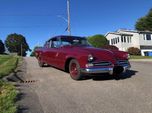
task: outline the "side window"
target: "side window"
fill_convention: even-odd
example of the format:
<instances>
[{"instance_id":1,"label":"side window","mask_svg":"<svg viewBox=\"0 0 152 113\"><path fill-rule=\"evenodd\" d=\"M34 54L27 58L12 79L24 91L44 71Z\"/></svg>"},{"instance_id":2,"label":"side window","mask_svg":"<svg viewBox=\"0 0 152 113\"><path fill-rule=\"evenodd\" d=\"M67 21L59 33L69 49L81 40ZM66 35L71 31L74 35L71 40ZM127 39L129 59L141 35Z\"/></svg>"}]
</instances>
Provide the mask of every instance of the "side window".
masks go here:
<instances>
[{"instance_id":1,"label":"side window","mask_svg":"<svg viewBox=\"0 0 152 113\"><path fill-rule=\"evenodd\" d=\"M71 45L70 42L64 41L62 41L61 44L62 46Z\"/></svg>"},{"instance_id":2,"label":"side window","mask_svg":"<svg viewBox=\"0 0 152 113\"><path fill-rule=\"evenodd\" d=\"M44 46L45 48L49 48L49 42L46 42Z\"/></svg>"},{"instance_id":3,"label":"side window","mask_svg":"<svg viewBox=\"0 0 152 113\"><path fill-rule=\"evenodd\" d=\"M52 46L52 40L50 40L49 43L49 48L53 47Z\"/></svg>"},{"instance_id":4,"label":"side window","mask_svg":"<svg viewBox=\"0 0 152 113\"><path fill-rule=\"evenodd\" d=\"M53 41L52 44L52 48L58 48L58 41Z\"/></svg>"},{"instance_id":5,"label":"side window","mask_svg":"<svg viewBox=\"0 0 152 113\"><path fill-rule=\"evenodd\" d=\"M60 40L59 39L56 39L52 40L51 44L51 48L59 48L61 44Z\"/></svg>"},{"instance_id":6,"label":"side window","mask_svg":"<svg viewBox=\"0 0 152 113\"><path fill-rule=\"evenodd\" d=\"M71 45L70 41L69 41L65 39L61 39L60 43L61 41L61 46L64 46Z\"/></svg>"}]
</instances>

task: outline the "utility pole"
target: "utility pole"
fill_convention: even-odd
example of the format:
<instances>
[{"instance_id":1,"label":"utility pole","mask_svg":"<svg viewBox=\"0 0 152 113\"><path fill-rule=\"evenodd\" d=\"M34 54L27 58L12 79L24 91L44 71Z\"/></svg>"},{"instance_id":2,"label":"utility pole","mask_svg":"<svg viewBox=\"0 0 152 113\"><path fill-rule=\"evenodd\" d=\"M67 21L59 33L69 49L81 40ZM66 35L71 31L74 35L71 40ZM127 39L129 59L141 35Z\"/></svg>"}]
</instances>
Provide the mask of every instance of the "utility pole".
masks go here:
<instances>
[{"instance_id":1,"label":"utility pole","mask_svg":"<svg viewBox=\"0 0 152 113\"><path fill-rule=\"evenodd\" d=\"M71 31L70 22L70 0L67 0L67 8L68 20L68 31L69 35L71 35Z\"/></svg>"}]
</instances>

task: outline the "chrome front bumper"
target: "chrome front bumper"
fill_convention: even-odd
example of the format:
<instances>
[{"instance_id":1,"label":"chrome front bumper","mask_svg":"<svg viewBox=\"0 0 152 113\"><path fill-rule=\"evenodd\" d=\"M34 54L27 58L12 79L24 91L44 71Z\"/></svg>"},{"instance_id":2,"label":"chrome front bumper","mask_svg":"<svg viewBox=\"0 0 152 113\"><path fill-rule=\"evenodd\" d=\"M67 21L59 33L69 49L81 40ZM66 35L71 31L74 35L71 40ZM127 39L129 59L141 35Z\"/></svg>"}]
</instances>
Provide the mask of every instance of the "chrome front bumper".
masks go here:
<instances>
[{"instance_id":1,"label":"chrome front bumper","mask_svg":"<svg viewBox=\"0 0 152 113\"><path fill-rule=\"evenodd\" d=\"M111 76L114 72L113 73L114 67L105 67L103 68L99 67L101 68L97 68L91 67L93 68L87 68L81 69L81 71L82 73L91 74L106 73L109 73ZM121 66L123 65L119 65L117 66L123 67L123 72L125 72L131 68L131 66L129 65L125 65Z\"/></svg>"},{"instance_id":2,"label":"chrome front bumper","mask_svg":"<svg viewBox=\"0 0 152 113\"><path fill-rule=\"evenodd\" d=\"M125 72L131 68L131 65L124 65L126 66L122 66L124 70L123 72Z\"/></svg>"}]
</instances>

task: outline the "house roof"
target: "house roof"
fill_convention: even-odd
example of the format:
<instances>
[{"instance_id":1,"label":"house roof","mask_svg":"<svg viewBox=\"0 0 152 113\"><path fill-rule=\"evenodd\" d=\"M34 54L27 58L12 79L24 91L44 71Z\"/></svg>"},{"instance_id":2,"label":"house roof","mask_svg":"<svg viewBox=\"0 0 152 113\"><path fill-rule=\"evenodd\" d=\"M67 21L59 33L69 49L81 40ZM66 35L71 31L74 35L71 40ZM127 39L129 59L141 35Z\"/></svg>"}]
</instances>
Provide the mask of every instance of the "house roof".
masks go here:
<instances>
[{"instance_id":1,"label":"house roof","mask_svg":"<svg viewBox=\"0 0 152 113\"><path fill-rule=\"evenodd\" d=\"M114 32L109 32L105 34L105 38L108 34L113 34L123 36L121 35L130 36L134 36L131 34L124 33Z\"/></svg>"},{"instance_id":2,"label":"house roof","mask_svg":"<svg viewBox=\"0 0 152 113\"><path fill-rule=\"evenodd\" d=\"M107 36L109 34L121 35L125 35L132 36L132 34L127 34L130 33L140 33L138 34L143 33L148 33L152 34L152 32L148 31L144 31L130 30L120 29L115 32L109 32L104 35ZM129 32L127 33L121 33L123 32Z\"/></svg>"},{"instance_id":3,"label":"house roof","mask_svg":"<svg viewBox=\"0 0 152 113\"><path fill-rule=\"evenodd\" d=\"M118 30L117 31L117 32L121 32L121 31L133 33L151 33L152 35L152 32L150 31L142 31L132 30L120 29Z\"/></svg>"}]
</instances>

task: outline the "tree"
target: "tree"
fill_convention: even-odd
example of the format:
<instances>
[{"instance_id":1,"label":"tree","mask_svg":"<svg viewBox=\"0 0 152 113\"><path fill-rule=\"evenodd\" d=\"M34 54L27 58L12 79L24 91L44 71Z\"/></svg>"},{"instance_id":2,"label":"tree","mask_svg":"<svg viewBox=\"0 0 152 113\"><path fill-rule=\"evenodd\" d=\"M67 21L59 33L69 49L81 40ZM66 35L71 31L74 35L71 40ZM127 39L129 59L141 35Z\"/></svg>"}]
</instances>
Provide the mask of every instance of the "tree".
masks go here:
<instances>
[{"instance_id":1,"label":"tree","mask_svg":"<svg viewBox=\"0 0 152 113\"><path fill-rule=\"evenodd\" d=\"M140 55L141 54L140 49L139 49L135 47L131 47L129 48L128 49L128 53L131 55Z\"/></svg>"},{"instance_id":2,"label":"tree","mask_svg":"<svg viewBox=\"0 0 152 113\"><path fill-rule=\"evenodd\" d=\"M136 23L135 28L140 31L152 31L152 9L150 9L150 10L146 16L142 17L139 19L138 19Z\"/></svg>"},{"instance_id":3,"label":"tree","mask_svg":"<svg viewBox=\"0 0 152 113\"><path fill-rule=\"evenodd\" d=\"M108 44L108 41L104 35L93 35L95 36L88 37L88 42L94 46L94 47L101 48L103 46Z\"/></svg>"},{"instance_id":4,"label":"tree","mask_svg":"<svg viewBox=\"0 0 152 113\"><path fill-rule=\"evenodd\" d=\"M29 45L28 45L24 36L23 35L14 33L15 34L12 34L8 35L5 41L5 44L8 49L9 52L13 53L17 53L19 55L26 56L26 52L29 51L30 51Z\"/></svg>"},{"instance_id":5,"label":"tree","mask_svg":"<svg viewBox=\"0 0 152 113\"><path fill-rule=\"evenodd\" d=\"M3 54L5 51L5 47L3 42L2 41L1 39L0 41L0 54Z\"/></svg>"},{"instance_id":6,"label":"tree","mask_svg":"<svg viewBox=\"0 0 152 113\"><path fill-rule=\"evenodd\" d=\"M43 48L41 46L38 46L34 47L34 48L30 56L33 57L35 56L35 50L39 48Z\"/></svg>"}]
</instances>

